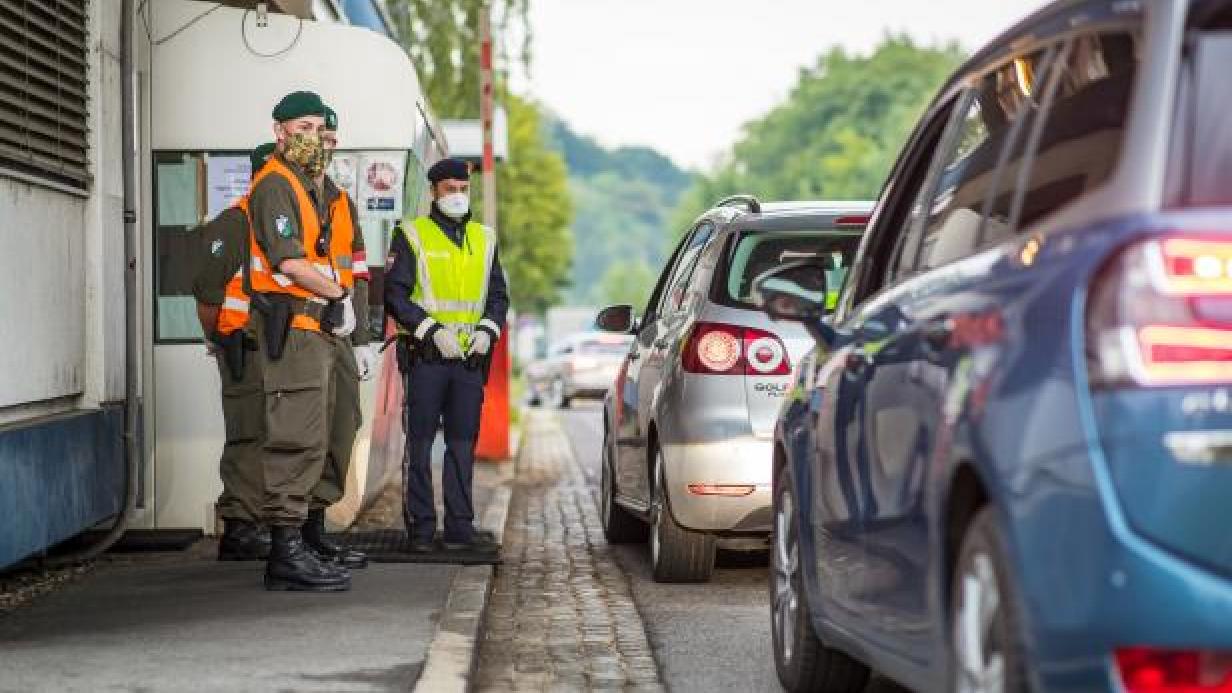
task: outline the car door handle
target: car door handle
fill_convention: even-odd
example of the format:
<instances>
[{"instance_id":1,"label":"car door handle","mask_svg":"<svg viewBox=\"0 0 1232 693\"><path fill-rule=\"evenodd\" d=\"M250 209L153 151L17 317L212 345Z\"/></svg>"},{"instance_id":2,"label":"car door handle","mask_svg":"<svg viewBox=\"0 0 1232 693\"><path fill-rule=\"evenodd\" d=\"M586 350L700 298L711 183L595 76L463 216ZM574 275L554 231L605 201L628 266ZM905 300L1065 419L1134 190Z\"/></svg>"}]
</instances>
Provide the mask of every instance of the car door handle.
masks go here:
<instances>
[{"instance_id":1,"label":"car door handle","mask_svg":"<svg viewBox=\"0 0 1232 693\"><path fill-rule=\"evenodd\" d=\"M641 352L634 351L628 355L628 361L631 362L639 360L641 357Z\"/></svg>"}]
</instances>

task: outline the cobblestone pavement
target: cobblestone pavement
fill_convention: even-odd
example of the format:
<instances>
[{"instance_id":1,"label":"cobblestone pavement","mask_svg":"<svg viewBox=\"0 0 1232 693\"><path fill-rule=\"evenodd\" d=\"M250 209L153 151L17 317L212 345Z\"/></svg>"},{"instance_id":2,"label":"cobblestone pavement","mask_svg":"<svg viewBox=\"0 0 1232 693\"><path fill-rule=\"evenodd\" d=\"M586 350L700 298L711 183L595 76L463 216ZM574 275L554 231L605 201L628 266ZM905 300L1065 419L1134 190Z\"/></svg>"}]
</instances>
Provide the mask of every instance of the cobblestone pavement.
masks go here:
<instances>
[{"instance_id":1,"label":"cobblestone pavement","mask_svg":"<svg viewBox=\"0 0 1232 693\"><path fill-rule=\"evenodd\" d=\"M567 691L593 689L665 690L631 594L629 579L615 561L605 541L596 505L560 424L552 413L531 412L518 462L518 475L504 541L504 563L498 570L487 612L476 685L479 691Z\"/></svg>"}]
</instances>

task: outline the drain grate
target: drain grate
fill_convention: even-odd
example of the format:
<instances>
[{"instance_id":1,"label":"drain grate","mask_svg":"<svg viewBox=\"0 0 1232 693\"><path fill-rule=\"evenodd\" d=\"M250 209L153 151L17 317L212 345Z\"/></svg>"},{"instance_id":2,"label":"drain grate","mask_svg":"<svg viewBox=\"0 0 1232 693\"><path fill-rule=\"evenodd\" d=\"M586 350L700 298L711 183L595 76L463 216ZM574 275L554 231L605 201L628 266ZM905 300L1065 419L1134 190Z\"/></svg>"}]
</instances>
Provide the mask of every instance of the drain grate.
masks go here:
<instances>
[{"instance_id":1,"label":"drain grate","mask_svg":"<svg viewBox=\"0 0 1232 693\"><path fill-rule=\"evenodd\" d=\"M409 548L409 538L403 529L383 529L333 534L330 535L331 539L350 548L367 554L370 561L384 563L418 563L474 565L496 565L501 563L501 557L464 551L449 551L442 548L430 553L412 553Z\"/></svg>"}]
</instances>

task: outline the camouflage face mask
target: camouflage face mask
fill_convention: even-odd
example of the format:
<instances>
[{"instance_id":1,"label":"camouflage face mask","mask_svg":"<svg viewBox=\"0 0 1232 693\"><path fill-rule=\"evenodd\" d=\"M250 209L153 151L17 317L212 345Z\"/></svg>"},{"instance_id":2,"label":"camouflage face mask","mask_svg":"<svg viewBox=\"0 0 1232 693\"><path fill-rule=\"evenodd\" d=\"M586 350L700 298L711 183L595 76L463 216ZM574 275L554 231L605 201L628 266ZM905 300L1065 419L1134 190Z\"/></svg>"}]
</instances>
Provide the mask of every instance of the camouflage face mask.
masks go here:
<instances>
[{"instance_id":1,"label":"camouflage face mask","mask_svg":"<svg viewBox=\"0 0 1232 693\"><path fill-rule=\"evenodd\" d=\"M315 133L294 133L286 141L284 155L287 160L301 167L309 177L315 178L323 173L326 163L326 157L324 147L319 135Z\"/></svg>"}]
</instances>

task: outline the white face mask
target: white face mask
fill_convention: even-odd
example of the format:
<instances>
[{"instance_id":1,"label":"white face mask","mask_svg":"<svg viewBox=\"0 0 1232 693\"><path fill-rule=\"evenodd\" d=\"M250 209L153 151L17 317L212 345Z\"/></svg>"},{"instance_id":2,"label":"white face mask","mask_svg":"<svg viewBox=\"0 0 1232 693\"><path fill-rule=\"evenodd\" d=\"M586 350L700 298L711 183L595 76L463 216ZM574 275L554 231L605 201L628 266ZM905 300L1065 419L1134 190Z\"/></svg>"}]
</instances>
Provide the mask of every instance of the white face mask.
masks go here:
<instances>
[{"instance_id":1,"label":"white face mask","mask_svg":"<svg viewBox=\"0 0 1232 693\"><path fill-rule=\"evenodd\" d=\"M469 196L465 193L452 193L442 196L437 200L437 204L441 211L448 216L454 219L458 219L465 215L469 210Z\"/></svg>"}]
</instances>

